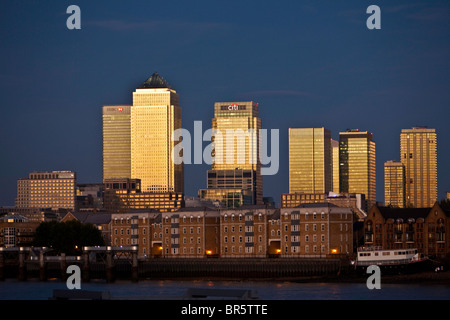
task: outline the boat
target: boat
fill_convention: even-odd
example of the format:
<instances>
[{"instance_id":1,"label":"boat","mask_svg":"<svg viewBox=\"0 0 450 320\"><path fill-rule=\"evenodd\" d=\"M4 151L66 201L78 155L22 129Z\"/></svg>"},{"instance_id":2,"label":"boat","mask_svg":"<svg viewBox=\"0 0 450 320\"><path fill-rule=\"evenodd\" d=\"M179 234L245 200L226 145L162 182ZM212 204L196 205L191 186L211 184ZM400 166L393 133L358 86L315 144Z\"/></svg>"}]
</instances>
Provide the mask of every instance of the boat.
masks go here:
<instances>
[{"instance_id":1,"label":"boat","mask_svg":"<svg viewBox=\"0 0 450 320\"><path fill-rule=\"evenodd\" d=\"M413 273L426 270L431 267L431 260L423 254L419 252L417 248L399 249L383 249L380 247L362 247L357 249L357 255L356 260L352 262L354 264L356 271L361 271L365 273L368 266L375 265L379 267L382 273L391 273L395 274L402 273Z\"/></svg>"}]
</instances>

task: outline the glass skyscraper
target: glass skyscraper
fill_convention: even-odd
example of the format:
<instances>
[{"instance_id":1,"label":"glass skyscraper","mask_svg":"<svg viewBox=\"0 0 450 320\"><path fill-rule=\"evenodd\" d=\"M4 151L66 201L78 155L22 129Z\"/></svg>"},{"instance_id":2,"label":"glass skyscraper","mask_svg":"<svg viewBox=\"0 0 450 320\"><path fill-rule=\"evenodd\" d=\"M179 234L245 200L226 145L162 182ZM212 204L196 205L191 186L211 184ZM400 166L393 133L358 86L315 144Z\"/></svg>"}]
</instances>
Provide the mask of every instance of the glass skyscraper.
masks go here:
<instances>
[{"instance_id":1,"label":"glass skyscraper","mask_svg":"<svg viewBox=\"0 0 450 320\"><path fill-rule=\"evenodd\" d=\"M432 207L437 200L437 138L435 129L423 127L414 127L410 129L402 129L400 136L400 153L401 161L405 168L405 172L406 206L419 207Z\"/></svg>"},{"instance_id":2,"label":"glass skyscraper","mask_svg":"<svg viewBox=\"0 0 450 320\"><path fill-rule=\"evenodd\" d=\"M103 145L103 181L110 179L131 178L131 105L118 105L116 106L103 106L102 111Z\"/></svg>"},{"instance_id":3,"label":"glass skyscraper","mask_svg":"<svg viewBox=\"0 0 450 320\"><path fill-rule=\"evenodd\" d=\"M246 194L251 191L253 204L263 204L263 185L261 171L260 150L261 136L260 138L261 120L258 114L258 103L252 101L248 102L216 102L214 106L215 113L212 122L212 129L216 130L221 134L213 137L214 145L213 155L215 160L212 164L211 169L208 173L208 190L212 186L217 189L223 188L234 189L247 189L242 192ZM230 170L238 170L236 175L232 173L233 179L228 179L226 183L219 181L225 177L230 176ZM242 179L237 179L233 176L242 176ZM251 182L246 181L248 176L251 180ZM216 179L218 181L210 181Z\"/></svg>"},{"instance_id":4,"label":"glass skyscraper","mask_svg":"<svg viewBox=\"0 0 450 320\"><path fill-rule=\"evenodd\" d=\"M403 165L401 162L391 161L387 161L384 165L384 181L385 189L384 187L385 197L385 205L388 206L403 208L405 207L405 170Z\"/></svg>"},{"instance_id":5,"label":"glass skyscraper","mask_svg":"<svg viewBox=\"0 0 450 320\"><path fill-rule=\"evenodd\" d=\"M333 166L332 157L331 136L330 131L322 127L323 128L289 128L289 193L327 193L332 191L333 179Z\"/></svg>"},{"instance_id":6,"label":"glass skyscraper","mask_svg":"<svg viewBox=\"0 0 450 320\"><path fill-rule=\"evenodd\" d=\"M172 141L172 136L175 130L181 128L181 109L179 105L179 96L159 74L155 73L133 92L133 105L131 109L131 178L141 180L141 188L143 192L184 192L184 170L183 163L175 164L172 160L172 151L178 142Z\"/></svg>"},{"instance_id":7,"label":"glass skyscraper","mask_svg":"<svg viewBox=\"0 0 450 320\"><path fill-rule=\"evenodd\" d=\"M340 192L357 193L364 194L367 204L367 211L372 206L376 204L376 171L375 144L372 133L366 132L361 132L356 129L344 131L339 133L339 164L340 186Z\"/></svg>"},{"instance_id":8,"label":"glass skyscraper","mask_svg":"<svg viewBox=\"0 0 450 320\"><path fill-rule=\"evenodd\" d=\"M142 192L162 193L169 192L184 193L184 170L183 163L175 164L172 160L172 151L179 142L172 140L173 132L181 127L181 109L179 105L179 97L175 90L159 74L155 73L133 92L133 104L121 106L103 106L103 180L116 179L140 179Z\"/></svg>"}]
</instances>

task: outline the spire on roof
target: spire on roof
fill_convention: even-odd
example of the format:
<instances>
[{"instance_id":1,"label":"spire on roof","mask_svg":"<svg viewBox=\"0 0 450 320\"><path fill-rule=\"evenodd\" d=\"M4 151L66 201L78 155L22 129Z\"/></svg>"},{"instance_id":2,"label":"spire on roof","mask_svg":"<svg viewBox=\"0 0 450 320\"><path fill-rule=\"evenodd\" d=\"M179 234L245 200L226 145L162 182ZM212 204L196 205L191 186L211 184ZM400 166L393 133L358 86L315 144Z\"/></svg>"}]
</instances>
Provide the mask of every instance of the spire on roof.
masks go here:
<instances>
[{"instance_id":1,"label":"spire on roof","mask_svg":"<svg viewBox=\"0 0 450 320\"><path fill-rule=\"evenodd\" d=\"M162 77L156 72L155 72L143 83L138 87L139 89L150 88L167 88L171 89L171 87L169 83Z\"/></svg>"}]
</instances>

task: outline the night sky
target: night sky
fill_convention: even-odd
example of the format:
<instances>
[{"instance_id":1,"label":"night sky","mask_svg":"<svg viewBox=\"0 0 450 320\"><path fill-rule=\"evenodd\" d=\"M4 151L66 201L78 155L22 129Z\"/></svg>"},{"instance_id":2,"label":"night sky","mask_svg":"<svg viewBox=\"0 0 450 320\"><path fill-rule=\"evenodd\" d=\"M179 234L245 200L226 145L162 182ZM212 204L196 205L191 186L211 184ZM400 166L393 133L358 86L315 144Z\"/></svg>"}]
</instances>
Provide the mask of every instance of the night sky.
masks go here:
<instances>
[{"instance_id":1,"label":"night sky","mask_svg":"<svg viewBox=\"0 0 450 320\"><path fill-rule=\"evenodd\" d=\"M327 127L337 140L339 132L351 128L372 132L376 143L377 201L384 201L383 163L388 160L400 160L400 130L417 126L427 126L438 131L438 198L442 199L450 188L450 137L449 114L450 90L450 1L440 1L362 1L212 1L33 1L1 0L0 8L0 206L12 206L16 197L17 179L25 177L32 171L75 170L80 183L100 183L102 179L101 105L132 103L132 91L156 71L163 76L179 94L184 128L193 132L193 121L203 121L203 130L210 128L216 101L257 101L263 128L280 130L280 168L277 175L264 177L264 196L272 196L278 203L281 193L288 192L288 127ZM206 187L206 172L210 165L185 165L185 188L187 196L196 196L198 189ZM381 30L368 30L366 8L373 4L381 7ZM66 8L73 4L81 8L81 30L68 30Z\"/></svg>"}]
</instances>

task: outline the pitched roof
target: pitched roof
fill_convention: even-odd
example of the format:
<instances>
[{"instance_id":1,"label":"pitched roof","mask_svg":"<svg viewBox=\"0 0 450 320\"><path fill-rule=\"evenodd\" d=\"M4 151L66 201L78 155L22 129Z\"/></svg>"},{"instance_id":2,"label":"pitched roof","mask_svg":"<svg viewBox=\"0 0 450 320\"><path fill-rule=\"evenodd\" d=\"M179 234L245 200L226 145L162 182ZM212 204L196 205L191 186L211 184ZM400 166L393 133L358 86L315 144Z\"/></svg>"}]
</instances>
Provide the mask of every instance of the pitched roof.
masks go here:
<instances>
[{"instance_id":1,"label":"pitched roof","mask_svg":"<svg viewBox=\"0 0 450 320\"><path fill-rule=\"evenodd\" d=\"M393 219L400 218L404 219L413 218L425 218L428 214L430 212L431 208L396 208L380 206L377 206L377 207L384 218L387 219L391 218Z\"/></svg>"},{"instance_id":2,"label":"pitched roof","mask_svg":"<svg viewBox=\"0 0 450 320\"><path fill-rule=\"evenodd\" d=\"M138 87L139 89L152 88L167 88L171 89L171 87L169 83L162 77L156 72L155 72L144 82Z\"/></svg>"},{"instance_id":3,"label":"pitched roof","mask_svg":"<svg viewBox=\"0 0 450 320\"><path fill-rule=\"evenodd\" d=\"M66 217L68 213L69 214L70 214L81 223L88 223L96 225L104 224L108 224L111 220L111 213L101 213L81 212L67 212L62 218Z\"/></svg>"}]
</instances>

